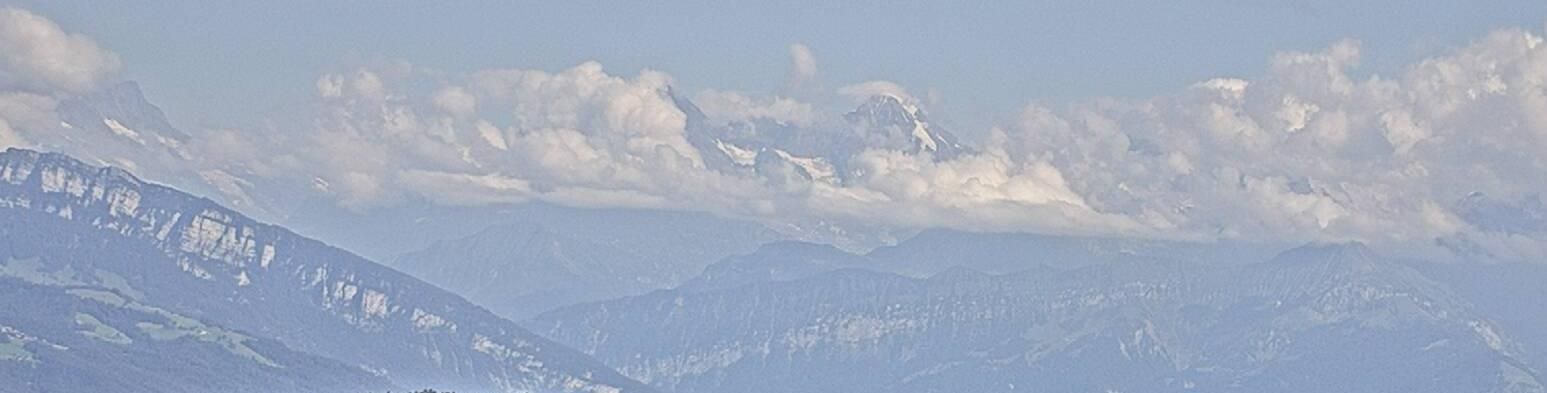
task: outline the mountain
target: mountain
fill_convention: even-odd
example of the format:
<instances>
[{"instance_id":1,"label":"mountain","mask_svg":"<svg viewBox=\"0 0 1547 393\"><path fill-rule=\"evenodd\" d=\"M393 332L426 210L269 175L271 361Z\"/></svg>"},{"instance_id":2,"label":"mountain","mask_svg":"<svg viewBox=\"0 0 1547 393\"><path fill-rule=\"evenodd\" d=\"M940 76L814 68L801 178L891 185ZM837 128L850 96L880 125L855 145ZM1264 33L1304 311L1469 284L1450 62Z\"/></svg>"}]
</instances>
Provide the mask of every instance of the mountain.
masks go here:
<instances>
[{"instance_id":1,"label":"mountain","mask_svg":"<svg viewBox=\"0 0 1547 393\"><path fill-rule=\"evenodd\" d=\"M698 292L739 287L758 283L796 280L836 270L871 266L870 259L840 250L834 246L792 241L782 241L768 244L749 254L732 257L709 266L698 276L678 287L678 291Z\"/></svg>"},{"instance_id":2,"label":"mountain","mask_svg":"<svg viewBox=\"0 0 1547 393\"><path fill-rule=\"evenodd\" d=\"M1547 264L1537 263L1468 264L1450 263L1428 263L1418 265L1419 270L1452 288L1455 292L1526 345L1526 356L1536 365L1547 364L1547 328L1547 307L1541 307L1540 301L1547 298Z\"/></svg>"},{"instance_id":3,"label":"mountain","mask_svg":"<svg viewBox=\"0 0 1547 393\"><path fill-rule=\"evenodd\" d=\"M1454 209L1459 217L1483 231L1490 232L1516 234L1547 233L1547 205L1542 200L1540 195L1532 194L1515 201L1497 199L1482 193L1473 193L1457 202Z\"/></svg>"},{"instance_id":4,"label":"mountain","mask_svg":"<svg viewBox=\"0 0 1547 393\"><path fill-rule=\"evenodd\" d=\"M192 193L210 196L229 206L234 206L250 213L273 218L274 196L291 197L297 193L280 192L273 184L276 180L259 178L241 164L225 157L211 157L200 153L210 145L200 137L210 137L207 132L196 135L177 128L168 119L162 110L147 99L138 83L125 81L73 96L61 96L53 111L58 123L52 127L41 126L19 130L34 148L62 153L94 165L117 167L145 175ZM259 189L274 192L258 193Z\"/></svg>"},{"instance_id":5,"label":"mountain","mask_svg":"<svg viewBox=\"0 0 1547 393\"><path fill-rule=\"evenodd\" d=\"M393 267L457 293L507 318L524 319L561 306L641 294L674 287L699 273L706 266L725 257L751 251L761 244L783 236L758 223L716 217L700 213L622 209L580 209L532 205L513 207L495 215L488 227L469 235L436 241L423 249L403 254L392 261Z\"/></svg>"},{"instance_id":6,"label":"mountain","mask_svg":"<svg viewBox=\"0 0 1547 393\"><path fill-rule=\"evenodd\" d=\"M135 140L175 146L189 141L191 137L171 124L161 109L148 101L137 83L126 81L88 94L61 101L55 112L66 127L116 134Z\"/></svg>"},{"instance_id":7,"label":"mountain","mask_svg":"<svg viewBox=\"0 0 1547 393\"><path fill-rule=\"evenodd\" d=\"M191 156L187 147L193 137L172 125L160 108L152 104L145 98L139 85L134 82L123 82L77 96L64 97L54 110L60 122L57 129L29 134L29 139L47 148L57 149L89 162L109 163L125 168L150 170L181 179L199 179L199 175L189 168L188 161ZM186 183L203 185L203 181L186 181Z\"/></svg>"},{"instance_id":8,"label":"mountain","mask_svg":"<svg viewBox=\"0 0 1547 393\"><path fill-rule=\"evenodd\" d=\"M233 391L293 387L304 390L336 391L335 387L428 386L466 391L652 392L590 358L535 335L455 295L336 248L248 218L208 200L139 180L124 170L89 165L64 155L13 149L0 153L0 260L5 263L0 288L15 307L0 308L2 373L31 384L2 387L21 391L64 391L93 386L115 391ZM39 313L45 304L66 314Z\"/></svg>"},{"instance_id":9,"label":"mountain","mask_svg":"<svg viewBox=\"0 0 1547 393\"><path fill-rule=\"evenodd\" d=\"M353 211L342 208L332 199L319 198L302 205L287 218L286 226L298 232L324 234L330 243L337 242L339 246L394 266L406 255L420 253L441 243L467 240L495 227L540 230L579 241L604 244L644 256L685 260L692 266L688 274L696 273L701 267L730 255L747 252L766 242L785 238L785 235L757 222L719 217L707 213L626 208L578 208L533 201L510 205L464 206L445 206L422 200L412 200L398 205L375 208L368 211Z\"/></svg>"},{"instance_id":10,"label":"mountain","mask_svg":"<svg viewBox=\"0 0 1547 393\"><path fill-rule=\"evenodd\" d=\"M537 228L495 226L469 237L438 243L424 250L405 255L394 263L408 273L456 292L506 317L521 318L564 305L622 297L646 292L659 284L648 281L653 264L614 247L571 239Z\"/></svg>"},{"instance_id":11,"label":"mountain","mask_svg":"<svg viewBox=\"0 0 1547 393\"><path fill-rule=\"evenodd\" d=\"M681 290L697 291L728 288L762 282L790 281L842 269L857 268L923 278L954 270L998 274L1015 273L1043 269L1068 269L1102 264L1162 261L1189 261L1195 263L1217 265L1239 265L1272 257L1271 245L1233 242L1196 243L1177 241L1091 237L1026 233L981 233L929 228L895 245L879 247L863 254L856 254L830 246L796 241L785 241L770 243L749 254L727 258L705 268L701 274L677 288Z\"/></svg>"},{"instance_id":12,"label":"mountain","mask_svg":"<svg viewBox=\"0 0 1547 393\"><path fill-rule=\"evenodd\" d=\"M840 184L859 174L848 167L849 160L868 149L889 149L912 155L927 156L936 161L952 159L972 151L951 133L930 122L924 110L898 97L887 95L872 96L841 118L807 125L797 125L764 118L757 118L716 123L692 102L669 92L675 103L687 116L687 140L703 153L706 165L723 172L750 171L778 180L783 172L795 172L804 180Z\"/></svg>"},{"instance_id":13,"label":"mountain","mask_svg":"<svg viewBox=\"0 0 1547 393\"><path fill-rule=\"evenodd\" d=\"M1476 231L1463 231L1441 237L1435 240L1436 245L1448 249L1460 261L1482 261L1492 263L1521 264L1535 264L1547 259L1547 205L1538 193L1530 193L1512 198L1501 198L1474 191L1458 201L1452 209L1461 220Z\"/></svg>"},{"instance_id":14,"label":"mountain","mask_svg":"<svg viewBox=\"0 0 1547 393\"><path fill-rule=\"evenodd\" d=\"M1539 372L1516 337L1448 288L1407 265L1376 255L1359 244L1324 244L1297 248L1263 262L1225 266L1163 260L1113 262L1065 270L1042 269L996 276L957 267L923 279L849 268L788 281L767 281L702 291L676 290L552 311L526 323L529 328L590 354L630 376L662 389L683 393L733 390L747 392L1008 392L1012 391L1275 392L1544 392Z\"/></svg>"},{"instance_id":15,"label":"mountain","mask_svg":"<svg viewBox=\"0 0 1547 393\"><path fill-rule=\"evenodd\" d=\"M389 380L352 365L295 350L276 341L222 327L218 324L143 303L143 294L127 286L125 278L104 269L48 266L36 258L6 260L0 271L0 333L0 379L13 382L0 387L0 392L75 391L158 392L306 392L384 391L394 387Z\"/></svg>"},{"instance_id":16,"label":"mountain","mask_svg":"<svg viewBox=\"0 0 1547 393\"><path fill-rule=\"evenodd\" d=\"M868 99L857 108L843 117L856 126L867 139L877 143L873 146L886 147L912 154L930 154L939 159L950 159L972 151L960 143L953 134L940 130L936 130L929 121L926 114L916 105L908 103L898 97L889 95L878 95Z\"/></svg>"},{"instance_id":17,"label":"mountain","mask_svg":"<svg viewBox=\"0 0 1547 393\"><path fill-rule=\"evenodd\" d=\"M1024 233L981 233L939 229L929 229L893 246L880 247L867 254L886 270L925 278L955 265L991 273L1011 273L1039 267L1066 269L1113 262L1155 259L1183 260L1211 264L1239 264L1262 260L1273 255L1274 245L1218 241L1213 243Z\"/></svg>"}]
</instances>

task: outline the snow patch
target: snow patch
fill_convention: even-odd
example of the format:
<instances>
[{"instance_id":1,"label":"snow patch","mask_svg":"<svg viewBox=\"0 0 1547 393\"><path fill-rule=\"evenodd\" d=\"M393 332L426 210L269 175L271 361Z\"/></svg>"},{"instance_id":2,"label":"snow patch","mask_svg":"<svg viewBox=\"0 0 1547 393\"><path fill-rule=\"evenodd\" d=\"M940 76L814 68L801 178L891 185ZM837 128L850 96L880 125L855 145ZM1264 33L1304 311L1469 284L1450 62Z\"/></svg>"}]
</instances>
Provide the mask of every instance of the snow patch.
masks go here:
<instances>
[{"instance_id":1,"label":"snow patch","mask_svg":"<svg viewBox=\"0 0 1547 393\"><path fill-rule=\"evenodd\" d=\"M115 134L129 139L141 145L145 145L146 143L140 133L123 125L115 119L104 119L104 124Z\"/></svg>"},{"instance_id":2,"label":"snow patch","mask_svg":"<svg viewBox=\"0 0 1547 393\"><path fill-rule=\"evenodd\" d=\"M1489 348L1495 351L1504 352L1504 340L1490 325L1482 321L1469 321L1468 323L1478 337L1482 339Z\"/></svg>"},{"instance_id":3,"label":"snow patch","mask_svg":"<svg viewBox=\"0 0 1547 393\"><path fill-rule=\"evenodd\" d=\"M835 180L836 171L833 166L820 157L811 158L795 156L782 150L775 149L774 152L785 160L799 167L806 172L809 177L813 180L833 183Z\"/></svg>"},{"instance_id":4,"label":"snow patch","mask_svg":"<svg viewBox=\"0 0 1547 393\"><path fill-rule=\"evenodd\" d=\"M755 164L759 152L749 149L743 148L739 146L716 139L715 142L716 146L734 162L738 165L745 166L751 166Z\"/></svg>"}]
</instances>

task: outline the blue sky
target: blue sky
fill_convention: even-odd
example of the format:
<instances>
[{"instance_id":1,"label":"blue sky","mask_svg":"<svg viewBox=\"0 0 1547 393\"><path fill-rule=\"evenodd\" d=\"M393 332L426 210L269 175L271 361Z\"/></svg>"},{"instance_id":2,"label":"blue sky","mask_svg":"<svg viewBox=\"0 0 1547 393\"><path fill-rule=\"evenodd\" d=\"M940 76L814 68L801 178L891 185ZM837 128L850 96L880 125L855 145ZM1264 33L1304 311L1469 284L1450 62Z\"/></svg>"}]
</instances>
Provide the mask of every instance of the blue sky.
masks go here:
<instances>
[{"instance_id":1,"label":"blue sky","mask_svg":"<svg viewBox=\"0 0 1547 393\"><path fill-rule=\"evenodd\" d=\"M1136 1L980 2L975 3L914 1L790 2L458 2L454 7L424 2L309 1L223 2L7 0L55 20L66 29L89 35L124 58L123 78L140 80L176 121L191 127L253 127L267 119L286 124L303 111L317 75L366 63L401 60L454 73L499 66L559 70L589 60L599 61L610 73L628 75L647 67L671 74L679 87L691 91L710 88L776 93L788 71L787 46L797 42L811 47L818 59L820 80L833 87L871 79L893 80L920 93L934 88L943 99L933 113L970 138L1030 101L1051 104L1097 96L1149 96L1217 76L1250 77L1261 73L1271 53L1284 50L1314 50L1346 37L1362 41L1362 72L1392 73L1409 62L1463 45L1496 27L1537 27L1547 20L1547 2L1528 0L1484 1L1228 1L1140 2Z\"/></svg>"}]
</instances>

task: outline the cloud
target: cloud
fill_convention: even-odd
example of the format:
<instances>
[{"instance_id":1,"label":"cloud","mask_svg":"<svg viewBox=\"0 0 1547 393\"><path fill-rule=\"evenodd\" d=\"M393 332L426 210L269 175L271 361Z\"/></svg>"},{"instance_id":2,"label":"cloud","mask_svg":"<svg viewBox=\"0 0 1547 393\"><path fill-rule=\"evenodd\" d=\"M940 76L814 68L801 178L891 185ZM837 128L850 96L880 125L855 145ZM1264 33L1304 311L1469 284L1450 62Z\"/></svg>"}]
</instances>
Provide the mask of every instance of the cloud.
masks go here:
<instances>
[{"instance_id":1,"label":"cloud","mask_svg":"<svg viewBox=\"0 0 1547 393\"><path fill-rule=\"evenodd\" d=\"M912 104L917 104L918 100L913 97L907 90L897 83L889 81L876 80L845 86L837 90L838 94L848 97L855 102L861 102L875 96L891 96L897 98L905 103Z\"/></svg>"},{"instance_id":2,"label":"cloud","mask_svg":"<svg viewBox=\"0 0 1547 393\"><path fill-rule=\"evenodd\" d=\"M815 80L817 73L817 64L816 59L810 48L803 44L798 43L790 45L789 50L790 59L791 63L786 88L791 89L797 89L808 86Z\"/></svg>"},{"instance_id":3,"label":"cloud","mask_svg":"<svg viewBox=\"0 0 1547 393\"><path fill-rule=\"evenodd\" d=\"M343 87L344 81L341 75L329 74L319 78L315 83L316 92L318 96L326 98L339 97L343 95Z\"/></svg>"},{"instance_id":4,"label":"cloud","mask_svg":"<svg viewBox=\"0 0 1547 393\"><path fill-rule=\"evenodd\" d=\"M47 149L70 154L92 163L118 166L140 173L147 178L201 192L234 192L246 183L219 170L219 165L206 166L204 160L183 133L158 128L154 121L142 121L160 114L129 114L140 118L95 118L94 101L112 101L117 108L102 111L109 113L131 111L136 102L124 98L126 94L140 94L136 85L107 85L120 66L118 57L86 36L67 32L48 18L21 9L0 7L0 145ZM87 123L69 124L60 110L75 114L71 122L86 119ZM230 198L230 203L252 205L241 195ZM219 163L221 158L213 158L208 163Z\"/></svg>"},{"instance_id":5,"label":"cloud","mask_svg":"<svg viewBox=\"0 0 1547 393\"><path fill-rule=\"evenodd\" d=\"M472 115L477 109L477 102L475 97L470 94L463 88L454 86L443 88L435 94L433 101L436 107L446 113L455 117L466 117Z\"/></svg>"},{"instance_id":6,"label":"cloud","mask_svg":"<svg viewBox=\"0 0 1547 393\"><path fill-rule=\"evenodd\" d=\"M441 80L444 76L401 74L367 67L319 77L317 131L303 143L284 141L301 159L300 171L318 179L316 189L335 197L342 206L361 210L396 203L412 196L443 204L498 204L537 200L583 207L632 207L691 210L785 222L841 221L861 225L1039 228L1064 231L1093 228L1133 228L1124 218L1098 214L1070 189L1060 170L1041 160L984 154L940 162L930 156L874 146L838 151L834 157L802 156L810 153L764 152L757 168L713 167L703 157L724 152L691 144L686 115L668 94L671 77L648 69L631 78L611 75L594 61L556 72L522 69L491 69L449 78L454 81L419 91L425 80ZM811 105L790 99L708 89L694 98L713 121L772 119L819 133L840 131L846 124L819 119ZM908 98L900 86L880 81L850 90L856 93L871 86ZM831 179L814 179L811 165L825 165ZM254 170L274 176L292 176L296 173ZM834 162L844 162L845 173L837 173Z\"/></svg>"},{"instance_id":7,"label":"cloud","mask_svg":"<svg viewBox=\"0 0 1547 393\"><path fill-rule=\"evenodd\" d=\"M78 34L71 34L64 31L53 21L25 10L13 8L0 8L0 68L0 84L17 84L31 88L59 89L71 92L83 92L94 88L99 82L115 73L120 66L118 56L103 49L90 39Z\"/></svg>"},{"instance_id":8,"label":"cloud","mask_svg":"<svg viewBox=\"0 0 1547 393\"><path fill-rule=\"evenodd\" d=\"M1070 189L1061 171L1047 162L1032 158L1016 159L1004 155L1002 151L991 151L943 161L899 151L870 149L860 153L851 160L851 166L861 175L847 180L842 186L812 193L807 208L828 214L858 218L867 223L912 227L949 227L973 230L1033 230L1066 233L1108 233L1142 230L1127 218L1101 214L1089 209L1082 197Z\"/></svg>"},{"instance_id":9,"label":"cloud","mask_svg":"<svg viewBox=\"0 0 1547 393\"><path fill-rule=\"evenodd\" d=\"M401 195L416 194L444 204L506 203L534 199L579 206L620 206L697 210L776 221L808 220L866 226L919 227L1285 241L1356 239L1376 244L1432 244L1464 234L1472 244L1520 249L1525 239L1546 240L1545 234L1513 234L1505 241L1456 216L1455 203L1471 191L1511 197L1547 190L1541 154L1547 144L1547 51L1538 32L1504 29L1445 56L1424 60L1393 76L1355 77L1361 50L1356 41L1339 41L1320 51L1287 52L1272 56L1266 75L1252 80L1224 78L1205 80L1174 93L1141 99L1099 99L1054 109L1028 104L1013 121L995 129L979 148L955 158L936 158L888 145L832 145L815 138L806 150L757 151L725 142L694 145L685 115L666 93L672 77L649 70L628 78L609 74L595 62L556 72L504 68L475 72L424 92L404 90L414 84L365 69L319 78L325 110L312 159L324 163L321 175L345 204L390 203ZM751 140L800 139L789 131L811 136L852 134L839 117L789 98L710 89L692 97L715 124L760 118L785 122L796 128L740 130ZM906 88L889 81L869 81L838 88L837 93L857 99L886 94L919 105ZM717 167L707 157L737 153L736 166Z\"/></svg>"},{"instance_id":10,"label":"cloud","mask_svg":"<svg viewBox=\"0 0 1547 393\"><path fill-rule=\"evenodd\" d=\"M1343 41L1317 52L1289 52L1273 56L1267 75L1256 81L1216 78L1175 94L1139 100L1102 100L1055 111L1035 105L1023 109L1020 121L1007 130L1007 145L1012 151L1049 158L1096 211L1120 214L1181 231L1257 239L1351 239L1388 243L1425 243L1467 229L1449 208L1469 192L1518 196L1547 189L1547 181L1532 174L1547 170L1540 153L1547 145L1547 123L1540 114L1547 109L1547 51L1538 32L1503 29L1449 55L1423 60L1393 77L1354 77L1360 51L1357 41Z\"/></svg>"},{"instance_id":11,"label":"cloud","mask_svg":"<svg viewBox=\"0 0 1547 393\"><path fill-rule=\"evenodd\" d=\"M529 183L523 180L495 174L476 175L461 173L436 172L413 169L408 169L398 177L405 187L424 190L440 190L440 192L422 193L434 202L451 205L480 205L524 202L531 198L532 191Z\"/></svg>"},{"instance_id":12,"label":"cloud","mask_svg":"<svg viewBox=\"0 0 1547 393\"><path fill-rule=\"evenodd\" d=\"M298 150L313 176L346 207L364 209L397 202L410 195L448 204L510 203L534 198L577 205L605 203L659 207L670 196L688 192L710 194L718 174L706 170L697 150L685 138L686 116L665 93L670 78L658 72L645 71L630 79L606 73L598 63L585 63L556 73L521 69L488 69L459 77L460 82L417 92L428 75L366 68L325 75L318 79L319 116L314 136Z\"/></svg>"},{"instance_id":13,"label":"cloud","mask_svg":"<svg viewBox=\"0 0 1547 393\"><path fill-rule=\"evenodd\" d=\"M23 147L29 144L18 134L12 129L8 122L1 118L0 119L0 150L11 147Z\"/></svg>"},{"instance_id":14,"label":"cloud","mask_svg":"<svg viewBox=\"0 0 1547 393\"><path fill-rule=\"evenodd\" d=\"M99 110L109 113L131 111L136 102L124 98L123 94L139 94L136 85L106 85L120 67L117 55L100 47L91 38L62 30L60 26L45 17L18 8L0 8L0 126L0 145L44 148L71 154L91 162L118 166L146 173L159 181L181 180L178 185L209 186L201 189L221 188L232 183L216 184L198 173L205 168L190 162L194 155L185 144L186 135L168 130L156 130L153 121L135 122L158 115L145 114L142 119L124 118L93 118L90 123L70 124L63 119L61 110L76 114L76 122ZM113 101L114 109L90 108L94 100Z\"/></svg>"},{"instance_id":15,"label":"cloud","mask_svg":"<svg viewBox=\"0 0 1547 393\"><path fill-rule=\"evenodd\" d=\"M1364 76L1358 69L1362 52L1358 41L1337 41L1320 50L1274 54L1261 78L1212 78L1154 98L1101 98L1054 108L1028 104L991 131L981 145L950 158L923 154L909 144L868 139L838 111L782 96L707 88L692 97L711 123L691 130L688 116L669 94L672 76L648 69L633 75L614 75L593 61L560 70L490 69L461 74L424 70L402 63L343 70L316 79L315 116L306 130L206 130L173 155L138 148L81 142L52 115L60 97L91 90L118 67L115 55L28 12L5 9L1 15L0 145L38 143L100 153L104 161L163 174L194 166L197 178L250 207L319 192L350 208L363 210L413 199L459 205L519 203L534 200L574 206L694 210L792 225L961 229L1279 241L1348 240L1511 259L1547 256L1547 230L1498 230L1499 224L1469 213L1460 202L1479 192L1506 201L1527 201L1547 188L1547 80L1547 47L1540 31L1498 30L1450 53L1419 61L1392 75ZM834 92L860 102L878 95L897 97L911 109L928 106L896 82L873 80L845 86ZM791 45L791 81L812 81L818 69L808 47ZM927 133L910 122L878 125L905 138Z\"/></svg>"},{"instance_id":16,"label":"cloud","mask_svg":"<svg viewBox=\"0 0 1547 393\"><path fill-rule=\"evenodd\" d=\"M0 119L5 119L14 127L20 130L51 127L56 127L59 121L53 114L58 104L58 100L48 95L27 92L9 91L0 90Z\"/></svg>"},{"instance_id":17,"label":"cloud","mask_svg":"<svg viewBox=\"0 0 1547 393\"><path fill-rule=\"evenodd\" d=\"M745 95L739 92L708 89L694 95L692 101L713 120L722 122L736 120L767 119L803 126L812 124L817 119L817 112L810 104L786 97L758 97Z\"/></svg>"}]
</instances>

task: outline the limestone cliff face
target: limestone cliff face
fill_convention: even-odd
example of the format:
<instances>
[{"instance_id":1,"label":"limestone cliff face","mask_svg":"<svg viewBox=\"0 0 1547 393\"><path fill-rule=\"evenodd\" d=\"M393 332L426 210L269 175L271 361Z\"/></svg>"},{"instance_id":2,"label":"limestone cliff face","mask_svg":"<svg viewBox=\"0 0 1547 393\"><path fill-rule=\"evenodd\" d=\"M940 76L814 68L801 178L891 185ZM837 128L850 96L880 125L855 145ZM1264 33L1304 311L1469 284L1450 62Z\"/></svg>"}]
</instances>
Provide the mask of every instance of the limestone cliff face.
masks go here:
<instances>
[{"instance_id":1,"label":"limestone cliff face","mask_svg":"<svg viewBox=\"0 0 1547 393\"><path fill-rule=\"evenodd\" d=\"M431 386L482 390L608 392L649 390L581 354L556 345L447 292L334 247L246 217L213 202L158 185L145 183L125 171L89 165L63 155L13 149L0 153L0 234L9 243L0 259L40 257L46 269L102 270L121 276L143 296L142 302L276 340L290 347L359 367L403 386Z\"/></svg>"}]
</instances>

